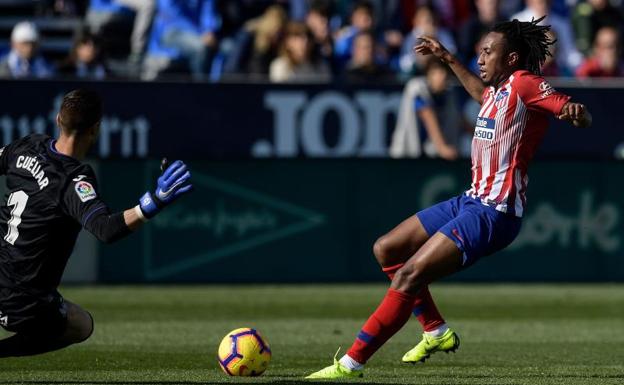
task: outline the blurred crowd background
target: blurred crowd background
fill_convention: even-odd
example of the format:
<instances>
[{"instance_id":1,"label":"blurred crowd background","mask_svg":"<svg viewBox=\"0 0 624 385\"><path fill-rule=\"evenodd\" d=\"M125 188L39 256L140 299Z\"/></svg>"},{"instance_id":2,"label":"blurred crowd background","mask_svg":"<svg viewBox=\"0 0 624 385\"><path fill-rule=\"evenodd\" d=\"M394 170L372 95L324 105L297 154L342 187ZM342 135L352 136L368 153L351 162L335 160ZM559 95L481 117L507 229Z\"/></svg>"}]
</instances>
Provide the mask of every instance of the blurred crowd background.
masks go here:
<instances>
[{"instance_id":1,"label":"blurred crowd background","mask_svg":"<svg viewBox=\"0 0 624 385\"><path fill-rule=\"evenodd\" d=\"M624 0L271 0L0 0L0 79L162 80L216 82L329 83L336 85L405 85L390 148L390 156L398 157L438 156L448 160L470 156L470 142L479 106L456 88L449 87L450 75L447 68L431 57L416 56L412 50L420 35L434 36L475 71L480 41L490 27L500 21L515 19L526 21L546 15L544 23L552 26L552 57L541 68L545 76L571 79L617 77L624 75L621 46Z\"/></svg>"},{"instance_id":2,"label":"blurred crowd background","mask_svg":"<svg viewBox=\"0 0 624 385\"><path fill-rule=\"evenodd\" d=\"M14 78L76 77L93 79L128 78L147 80L176 77L212 81L251 79L275 82L320 82L335 81L353 83L404 81L412 76L427 73L430 62L414 55L412 49L418 36L424 34L435 36L468 65L475 67L479 42L485 31L498 21L516 18L523 21L548 15L544 23L552 25L553 37L558 40L552 51L554 59L545 64L543 71L546 76L575 77L610 77L623 75L620 45L624 6L621 0L374 0L360 1L336 0L0 0L0 76Z\"/></svg>"}]
</instances>

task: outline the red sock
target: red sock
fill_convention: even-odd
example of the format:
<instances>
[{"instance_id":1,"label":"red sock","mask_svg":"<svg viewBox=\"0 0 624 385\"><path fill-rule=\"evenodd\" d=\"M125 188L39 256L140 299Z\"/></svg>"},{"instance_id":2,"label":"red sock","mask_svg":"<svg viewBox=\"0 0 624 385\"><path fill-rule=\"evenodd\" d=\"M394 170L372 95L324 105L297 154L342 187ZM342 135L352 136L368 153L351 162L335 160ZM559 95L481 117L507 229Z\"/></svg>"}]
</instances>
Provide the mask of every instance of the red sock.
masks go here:
<instances>
[{"instance_id":1,"label":"red sock","mask_svg":"<svg viewBox=\"0 0 624 385\"><path fill-rule=\"evenodd\" d=\"M422 326L424 331L431 331L436 329L440 326L445 323L445 321L439 312L435 304L427 287L423 287L417 294L412 313L415 315ZM392 280L397 271L405 264L401 263L393 266L383 267L382 271Z\"/></svg>"},{"instance_id":2,"label":"red sock","mask_svg":"<svg viewBox=\"0 0 624 385\"><path fill-rule=\"evenodd\" d=\"M439 312L432 298L427 286L426 286L418 291L412 313L415 315L422 326L425 332L434 330L445 323L445 321Z\"/></svg>"},{"instance_id":3,"label":"red sock","mask_svg":"<svg viewBox=\"0 0 624 385\"><path fill-rule=\"evenodd\" d=\"M385 297L379 306L366 322L357 337L347 354L356 361L362 364L366 363L369 358L391 337L408 321L415 300L415 296L390 288Z\"/></svg>"},{"instance_id":4,"label":"red sock","mask_svg":"<svg viewBox=\"0 0 624 385\"><path fill-rule=\"evenodd\" d=\"M382 271L388 276L391 281L392 281L396 273L400 268L404 266L404 263L402 263L395 265L386 267L382 267Z\"/></svg>"}]
</instances>

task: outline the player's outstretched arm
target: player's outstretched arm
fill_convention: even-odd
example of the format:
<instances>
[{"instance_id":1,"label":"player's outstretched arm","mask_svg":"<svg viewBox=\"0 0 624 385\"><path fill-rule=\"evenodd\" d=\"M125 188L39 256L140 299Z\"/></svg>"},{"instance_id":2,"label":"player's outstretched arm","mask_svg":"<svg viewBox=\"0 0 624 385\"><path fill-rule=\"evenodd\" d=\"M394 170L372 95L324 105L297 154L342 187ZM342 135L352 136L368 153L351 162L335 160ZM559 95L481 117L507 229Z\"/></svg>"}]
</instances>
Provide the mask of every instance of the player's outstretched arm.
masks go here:
<instances>
[{"instance_id":1,"label":"player's outstretched arm","mask_svg":"<svg viewBox=\"0 0 624 385\"><path fill-rule=\"evenodd\" d=\"M433 55L449 66L460 81L463 86L473 99L482 104L482 97L485 85L481 79L474 74L453 55L437 40L433 38L425 36L419 37L419 44L414 47L415 52L424 55Z\"/></svg>"},{"instance_id":2,"label":"player's outstretched arm","mask_svg":"<svg viewBox=\"0 0 624 385\"><path fill-rule=\"evenodd\" d=\"M181 196L189 192L192 188L190 181L191 175L185 164L181 160L163 166L163 173L158 179L154 192L147 192L141 197L138 206L111 215L106 205L98 200L86 215L81 213L78 218L83 218L83 226L100 240L106 243L112 243L128 235L157 214L165 207L172 203Z\"/></svg>"},{"instance_id":3,"label":"player's outstretched arm","mask_svg":"<svg viewBox=\"0 0 624 385\"><path fill-rule=\"evenodd\" d=\"M562 107L560 114L556 117L561 120L565 120L571 122L574 126L579 127L586 128L592 125L592 117L589 111L586 106L580 103L568 102Z\"/></svg>"}]
</instances>

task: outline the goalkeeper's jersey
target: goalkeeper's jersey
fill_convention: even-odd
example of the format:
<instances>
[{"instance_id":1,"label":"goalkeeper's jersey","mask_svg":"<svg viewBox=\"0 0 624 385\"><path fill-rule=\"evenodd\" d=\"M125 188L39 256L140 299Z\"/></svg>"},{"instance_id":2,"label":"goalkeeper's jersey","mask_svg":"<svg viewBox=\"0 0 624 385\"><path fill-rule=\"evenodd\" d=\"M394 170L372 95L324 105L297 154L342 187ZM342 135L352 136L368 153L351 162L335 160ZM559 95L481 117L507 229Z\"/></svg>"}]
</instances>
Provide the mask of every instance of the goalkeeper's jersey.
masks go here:
<instances>
[{"instance_id":1,"label":"goalkeeper's jersey","mask_svg":"<svg viewBox=\"0 0 624 385\"><path fill-rule=\"evenodd\" d=\"M6 175L7 190L4 204L0 210L0 288L19 289L32 293L47 292L56 289L76 241L79 232L83 226L89 229L89 221L93 214L104 211L109 212L108 207L98 198L96 177L91 167L74 158L59 153L55 147L56 140L45 135L33 134L18 140L0 149L0 174Z\"/></svg>"}]
</instances>

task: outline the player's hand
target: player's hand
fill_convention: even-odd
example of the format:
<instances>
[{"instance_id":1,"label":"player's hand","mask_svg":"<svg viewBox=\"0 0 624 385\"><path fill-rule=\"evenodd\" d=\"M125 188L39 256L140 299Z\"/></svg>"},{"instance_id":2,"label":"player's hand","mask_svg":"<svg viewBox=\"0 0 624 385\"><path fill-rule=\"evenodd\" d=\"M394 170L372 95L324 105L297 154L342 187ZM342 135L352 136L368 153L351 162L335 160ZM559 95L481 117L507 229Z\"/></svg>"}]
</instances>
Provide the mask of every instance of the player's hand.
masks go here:
<instances>
[{"instance_id":1,"label":"player's hand","mask_svg":"<svg viewBox=\"0 0 624 385\"><path fill-rule=\"evenodd\" d=\"M560 114L556 117L561 120L565 120L571 122L574 126L579 127L588 127L591 123L591 119L589 114L586 108L583 104L578 103L574 103L568 102L563 107Z\"/></svg>"},{"instance_id":2,"label":"player's hand","mask_svg":"<svg viewBox=\"0 0 624 385\"><path fill-rule=\"evenodd\" d=\"M163 173L158 179L157 184L157 188L155 192L156 197L163 203L168 204L172 202L180 196L188 192L193 188L189 181L191 176L191 175L186 166L182 161L178 160L164 168Z\"/></svg>"},{"instance_id":3,"label":"player's hand","mask_svg":"<svg viewBox=\"0 0 624 385\"><path fill-rule=\"evenodd\" d=\"M157 186L154 193L146 192L140 200L140 208L146 218L150 218L157 214L163 208L174 201L181 196L192 190L192 185L190 181L191 174L187 167L182 161L178 160L170 164L164 158L161 168L164 171L157 181Z\"/></svg>"},{"instance_id":4,"label":"player's hand","mask_svg":"<svg viewBox=\"0 0 624 385\"><path fill-rule=\"evenodd\" d=\"M425 36L422 36L417 39L417 44L414 48L414 51L419 54L426 55L432 55L446 62L448 57L451 56L449 52L437 39Z\"/></svg>"}]
</instances>

